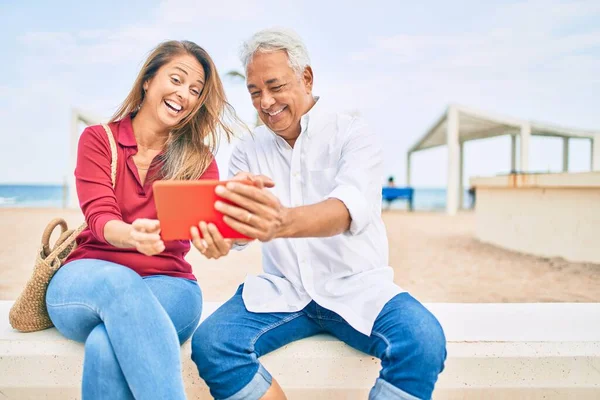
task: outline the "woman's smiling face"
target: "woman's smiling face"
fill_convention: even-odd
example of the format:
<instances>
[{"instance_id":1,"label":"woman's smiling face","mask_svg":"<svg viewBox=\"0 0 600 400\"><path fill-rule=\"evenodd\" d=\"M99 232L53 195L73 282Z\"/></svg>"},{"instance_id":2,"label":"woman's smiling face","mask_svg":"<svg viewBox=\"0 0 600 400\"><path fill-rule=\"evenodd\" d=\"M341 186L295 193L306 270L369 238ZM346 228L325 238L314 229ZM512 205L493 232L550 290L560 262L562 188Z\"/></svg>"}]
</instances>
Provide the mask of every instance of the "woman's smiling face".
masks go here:
<instances>
[{"instance_id":1,"label":"woman's smiling face","mask_svg":"<svg viewBox=\"0 0 600 400\"><path fill-rule=\"evenodd\" d=\"M194 56L187 54L182 54L175 57L159 69L154 77L144 83L145 97L141 108L146 112L150 112L160 124L167 128L171 128L175 126L193 110L197 103L204 86L205 78L204 69Z\"/></svg>"}]
</instances>

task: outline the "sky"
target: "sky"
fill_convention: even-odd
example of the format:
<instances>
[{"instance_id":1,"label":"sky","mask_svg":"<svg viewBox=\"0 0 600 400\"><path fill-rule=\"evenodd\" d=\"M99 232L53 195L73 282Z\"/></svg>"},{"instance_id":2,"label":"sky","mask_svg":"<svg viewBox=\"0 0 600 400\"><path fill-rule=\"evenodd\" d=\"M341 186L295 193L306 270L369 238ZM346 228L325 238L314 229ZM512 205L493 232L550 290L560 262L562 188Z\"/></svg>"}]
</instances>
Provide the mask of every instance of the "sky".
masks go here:
<instances>
[{"instance_id":1,"label":"sky","mask_svg":"<svg viewBox=\"0 0 600 400\"><path fill-rule=\"evenodd\" d=\"M311 57L315 80L314 94L327 98L342 112L359 113L383 142L385 173L396 177L397 184L404 184L406 152L452 103L518 118L600 131L600 1L529 0L525 1L318 1L270 2L250 0L192 1L117 1L87 2L7 1L0 3L0 45L3 54L0 69L0 183L57 184L72 175L70 120L73 107L104 120L109 118L126 96L146 56L161 40L188 39L205 48L214 60L221 75L242 68L237 54L241 43L259 29L276 26L292 28L304 39ZM465 144L465 183L471 177L506 173L510 167L510 138L498 137ZM447 154L444 146L413 154L412 185L419 187L444 187L447 179ZM559 171L562 167L562 143L561 139L533 137L530 153L530 168L535 171ZM227 96L240 117L251 124L255 114L244 83L223 78ZM590 170L590 141L580 139L571 141L570 171ZM216 157L221 171L226 171L231 145L223 142Z\"/></svg>"}]
</instances>

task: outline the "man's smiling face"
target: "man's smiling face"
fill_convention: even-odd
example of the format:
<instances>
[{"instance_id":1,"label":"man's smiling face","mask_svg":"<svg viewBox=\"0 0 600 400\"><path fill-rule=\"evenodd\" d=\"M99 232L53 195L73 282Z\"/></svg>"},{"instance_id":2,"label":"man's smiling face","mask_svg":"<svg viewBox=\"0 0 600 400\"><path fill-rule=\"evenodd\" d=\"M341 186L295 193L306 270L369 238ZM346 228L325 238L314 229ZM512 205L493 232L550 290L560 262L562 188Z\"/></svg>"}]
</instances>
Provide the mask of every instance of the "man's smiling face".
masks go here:
<instances>
[{"instance_id":1,"label":"man's smiling face","mask_svg":"<svg viewBox=\"0 0 600 400\"><path fill-rule=\"evenodd\" d=\"M254 106L265 125L278 135L289 141L294 141L300 133L300 121L302 117L314 104L312 93L313 75L310 67L306 67L302 75L298 76L290 65L287 54L284 50L275 52L259 53L254 55L246 70L247 84Z\"/></svg>"}]
</instances>

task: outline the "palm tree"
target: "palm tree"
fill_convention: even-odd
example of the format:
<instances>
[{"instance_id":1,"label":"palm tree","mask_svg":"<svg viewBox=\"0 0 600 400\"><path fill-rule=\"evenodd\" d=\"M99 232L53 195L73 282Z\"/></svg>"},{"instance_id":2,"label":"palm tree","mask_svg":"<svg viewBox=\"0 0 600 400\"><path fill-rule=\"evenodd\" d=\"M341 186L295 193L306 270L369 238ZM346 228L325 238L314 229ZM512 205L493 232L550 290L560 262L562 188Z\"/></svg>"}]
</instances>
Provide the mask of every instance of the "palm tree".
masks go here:
<instances>
[{"instance_id":1,"label":"palm tree","mask_svg":"<svg viewBox=\"0 0 600 400\"><path fill-rule=\"evenodd\" d=\"M245 83L246 79L245 75L240 72L236 70L230 70L224 75L232 81L236 82L240 82ZM256 113L255 120L255 127L259 126L264 124L260 118L258 113Z\"/></svg>"}]
</instances>

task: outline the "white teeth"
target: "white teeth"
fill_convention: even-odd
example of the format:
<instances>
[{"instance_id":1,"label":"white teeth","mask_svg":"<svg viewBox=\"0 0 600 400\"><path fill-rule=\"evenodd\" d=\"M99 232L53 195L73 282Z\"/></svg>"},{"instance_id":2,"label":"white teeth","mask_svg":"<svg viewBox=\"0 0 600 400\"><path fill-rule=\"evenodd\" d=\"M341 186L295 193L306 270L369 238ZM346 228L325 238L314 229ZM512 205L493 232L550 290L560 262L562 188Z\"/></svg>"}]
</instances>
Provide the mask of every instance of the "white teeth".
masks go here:
<instances>
[{"instance_id":1,"label":"white teeth","mask_svg":"<svg viewBox=\"0 0 600 400\"><path fill-rule=\"evenodd\" d=\"M165 100L166 103L171 107L177 111L181 111L182 107L182 106L176 103L169 100Z\"/></svg>"},{"instance_id":2,"label":"white teeth","mask_svg":"<svg viewBox=\"0 0 600 400\"><path fill-rule=\"evenodd\" d=\"M277 115L282 112L285 108L285 107L283 108L278 111L271 113L267 112L270 116L274 116Z\"/></svg>"}]
</instances>

